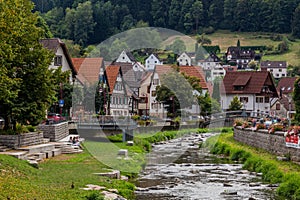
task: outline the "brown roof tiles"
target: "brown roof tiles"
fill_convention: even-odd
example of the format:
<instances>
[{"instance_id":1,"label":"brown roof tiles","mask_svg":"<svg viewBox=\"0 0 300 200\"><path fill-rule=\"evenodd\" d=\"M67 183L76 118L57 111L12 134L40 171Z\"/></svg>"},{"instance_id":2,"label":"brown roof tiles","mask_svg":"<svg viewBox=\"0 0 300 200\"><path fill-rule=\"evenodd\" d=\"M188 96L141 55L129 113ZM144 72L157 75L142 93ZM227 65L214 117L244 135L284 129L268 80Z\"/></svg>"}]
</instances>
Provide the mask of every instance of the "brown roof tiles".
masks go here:
<instances>
[{"instance_id":1,"label":"brown roof tiles","mask_svg":"<svg viewBox=\"0 0 300 200\"><path fill-rule=\"evenodd\" d=\"M112 65L109 66L105 68L107 69L105 71L107 76L108 82L108 84L110 88L110 94L112 94L114 89L117 78L119 74L120 72L121 74L120 66Z\"/></svg>"}]
</instances>

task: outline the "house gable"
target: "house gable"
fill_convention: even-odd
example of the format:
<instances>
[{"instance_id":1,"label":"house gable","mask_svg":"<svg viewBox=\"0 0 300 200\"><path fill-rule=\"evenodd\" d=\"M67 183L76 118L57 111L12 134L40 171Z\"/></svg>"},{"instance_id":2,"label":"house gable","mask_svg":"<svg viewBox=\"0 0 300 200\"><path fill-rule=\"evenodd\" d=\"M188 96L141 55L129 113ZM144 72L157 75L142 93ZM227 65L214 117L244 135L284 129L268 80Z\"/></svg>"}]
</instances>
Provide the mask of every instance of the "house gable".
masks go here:
<instances>
[{"instance_id":1,"label":"house gable","mask_svg":"<svg viewBox=\"0 0 300 200\"><path fill-rule=\"evenodd\" d=\"M116 60L116 62L129 63L130 63L134 64L136 61L136 60L132 54L131 52L125 50L124 49Z\"/></svg>"}]
</instances>

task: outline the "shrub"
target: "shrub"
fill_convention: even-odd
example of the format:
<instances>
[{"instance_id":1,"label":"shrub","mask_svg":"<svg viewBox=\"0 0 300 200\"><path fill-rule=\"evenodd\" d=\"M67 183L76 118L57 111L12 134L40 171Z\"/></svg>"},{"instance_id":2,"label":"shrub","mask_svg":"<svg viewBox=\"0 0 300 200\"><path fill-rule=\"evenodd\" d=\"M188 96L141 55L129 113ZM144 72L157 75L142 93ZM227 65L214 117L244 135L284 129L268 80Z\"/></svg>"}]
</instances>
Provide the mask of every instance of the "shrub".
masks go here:
<instances>
[{"instance_id":1,"label":"shrub","mask_svg":"<svg viewBox=\"0 0 300 200\"><path fill-rule=\"evenodd\" d=\"M17 123L16 126L16 130L14 131L18 134L25 133L29 132L26 126L25 126L21 124Z\"/></svg>"},{"instance_id":2,"label":"shrub","mask_svg":"<svg viewBox=\"0 0 300 200\"><path fill-rule=\"evenodd\" d=\"M234 125L232 126L242 126L244 122L244 119L240 118L236 118L234 121Z\"/></svg>"},{"instance_id":3,"label":"shrub","mask_svg":"<svg viewBox=\"0 0 300 200\"><path fill-rule=\"evenodd\" d=\"M32 126L33 125L29 125L25 128L27 128L29 132L35 132L36 131L36 127Z\"/></svg>"},{"instance_id":4,"label":"shrub","mask_svg":"<svg viewBox=\"0 0 300 200\"><path fill-rule=\"evenodd\" d=\"M300 194L299 196L300 190L299 192L300 184L300 179L299 175L293 173L288 175L287 175L283 183L281 183L277 191L277 194L280 196L285 198L286 199L300 199Z\"/></svg>"}]
</instances>

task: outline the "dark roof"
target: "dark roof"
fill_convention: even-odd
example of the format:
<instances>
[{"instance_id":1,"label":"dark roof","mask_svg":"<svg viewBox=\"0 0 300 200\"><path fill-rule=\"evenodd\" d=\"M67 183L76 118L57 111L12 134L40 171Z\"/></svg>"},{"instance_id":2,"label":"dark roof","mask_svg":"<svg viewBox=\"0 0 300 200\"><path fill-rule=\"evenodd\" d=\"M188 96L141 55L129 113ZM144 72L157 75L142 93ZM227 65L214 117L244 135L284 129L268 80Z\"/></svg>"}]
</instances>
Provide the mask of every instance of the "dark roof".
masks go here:
<instances>
[{"instance_id":1,"label":"dark roof","mask_svg":"<svg viewBox=\"0 0 300 200\"><path fill-rule=\"evenodd\" d=\"M290 104L289 99L287 96L283 95L282 98L279 99L280 105L281 103L288 112L290 108L292 110L290 111L295 111L295 104L293 100L291 98L291 107L288 105Z\"/></svg>"},{"instance_id":2,"label":"dark roof","mask_svg":"<svg viewBox=\"0 0 300 200\"><path fill-rule=\"evenodd\" d=\"M261 61L260 65L262 69L263 68L287 68L287 62L285 61Z\"/></svg>"},{"instance_id":3,"label":"dark roof","mask_svg":"<svg viewBox=\"0 0 300 200\"><path fill-rule=\"evenodd\" d=\"M294 84L297 79L297 77L285 77L281 78L277 86L277 90L279 94L281 88L282 94L288 94L293 92L294 88Z\"/></svg>"},{"instance_id":4,"label":"dark roof","mask_svg":"<svg viewBox=\"0 0 300 200\"><path fill-rule=\"evenodd\" d=\"M130 88L138 88L140 86L140 82L142 78L143 74L143 72L138 71L134 71L133 68L134 64L128 63L117 62L113 62L112 65L116 65L121 67L122 72L125 83L129 85Z\"/></svg>"},{"instance_id":5,"label":"dark roof","mask_svg":"<svg viewBox=\"0 0 300 200\"><path fill-rule=\"evenodd\" d=\"M232 47L228 47L227 51L226 56L230 55L232 56L232 60L239 59L254 59L255 57L255 51L251 50L243 50L239 47L230 46Z\"/></svg>"},{"instance_id":6,"label":"dark roof","mask_svg":"<svg viewBox=\"0 0 300 200\"><path fill-rule=\"evenodd\" d=\"M204 60L207 62L219 62L222 60L214 53L210 53L209 56Z\"/></svg>"},{"instance_id":7,"label":"dark roof","mask_svg":"<svg viewBox=\"0 0 300 200\"><path fill-rule=\"evenodd\" d=\"M232 72L227 72L223 80L223 83L221 89L221 93L232 94L261 94L264 86L268 86L267 94L274 96L272 97L277 97L278 95L275 86L274 82L270 73L271 72L265 71L236 71Z\"/></svg>"},{"instance_id":8,"label":"dark roof","mask_svg":"<svg viewBox=\"0 0 300 200\"><path fill-rule=\"evenodd\" d=\"M136 60L132 53L128 50L125 50L126 55L128 56L131 61L136 62Z\"/></svg>"},{"instance_id":9,"label":"dark roof","mask_svg":"<svg viewBox=\"0 0 300 200\"><path fill-rule=\"evenodd\" d=\"M43 47L48 49L52 51L55 54L60 46L62 48L65 55L68 63L71 69L73 77L75 77L75 74L76 76L78 72L75 68L72 62L72 60L67 48L64 42L63 42L58 38L52 38L48 39L41 39L40 42L43 46Z\"/></svg>"}]
</instances>

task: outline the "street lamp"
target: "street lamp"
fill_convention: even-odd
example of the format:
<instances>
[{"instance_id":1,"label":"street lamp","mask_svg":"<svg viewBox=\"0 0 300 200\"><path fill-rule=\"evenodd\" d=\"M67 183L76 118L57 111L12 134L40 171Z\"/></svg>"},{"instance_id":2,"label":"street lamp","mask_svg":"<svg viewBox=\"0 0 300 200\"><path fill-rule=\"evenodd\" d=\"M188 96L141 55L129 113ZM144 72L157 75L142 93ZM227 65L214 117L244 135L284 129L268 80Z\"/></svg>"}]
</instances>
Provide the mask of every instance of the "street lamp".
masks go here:
<instances>
[{"instance_id":1,"label":"street lamp","mask_svg":"<svg viewBox=\"0 0 300 200\"><path fill-rule=\"evenodd\" d=\"M289 108L288 115L287 118L288 116L289 127L291 124L291 115L290 117L291 113L291 99L287 100L289 101L289 106L288 110Z\"/></svg>"}]
</instances>

